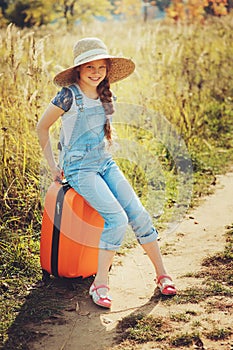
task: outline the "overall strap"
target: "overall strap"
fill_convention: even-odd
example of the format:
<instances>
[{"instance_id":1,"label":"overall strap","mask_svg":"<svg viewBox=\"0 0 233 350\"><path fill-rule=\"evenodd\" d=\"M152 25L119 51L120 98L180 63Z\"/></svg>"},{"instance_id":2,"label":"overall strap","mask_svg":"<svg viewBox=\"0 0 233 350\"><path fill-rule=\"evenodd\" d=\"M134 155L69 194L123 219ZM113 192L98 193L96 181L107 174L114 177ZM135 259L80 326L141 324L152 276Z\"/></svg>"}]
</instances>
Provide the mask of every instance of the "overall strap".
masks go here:
<instances>
[{"instance_id":1,"label":"overall strap","mask_svg":"<svg viewBox=\"0 0 233 350\"><path fill-rule=\"evenodd\" d=\"M76 85L71 85L67 87L73 91L77 108L78 109L77 114L84 114L83 96L82 95ZM58 150L60 151L59 156L59 163L61 168L63 167L64 147L64 132L62 128L60 130L60 139L58 143ZM73 129L71 135L69 143L67 147L70 148L75 140L74 130L78 121L79 118L77 117L75 121Z\"/></svg>"},{"instance_id":2,"label":"overall strap","mask_svg":"<svg viewBox=\"0 0 233 350\"><path fill-rule=\"evenodd\" d=\"M75 120L75 124L74 124L72 133L70 139L69 143L68 148L71 148L76 139L75 132L76 126L79 121L80 117L81 116L85 114L84 112L83 97L78 88L76 85L70 85L69 87L73 92L75 96L75 102L78 110L77 111L78 116L77 117Z\"/></svg>"},{"instance_id":3,"label":"overall strap","mask_svg":"<svg viewBox=\"0 0 233 350\"><path fill-rule=\"evenodd\" d=\"M76 85L70 85L69 87L73 92L75 96L75 101L78 108L80 112L83 112L84 108L83 103L83 97Z\"/></svg>"}]
</instances>

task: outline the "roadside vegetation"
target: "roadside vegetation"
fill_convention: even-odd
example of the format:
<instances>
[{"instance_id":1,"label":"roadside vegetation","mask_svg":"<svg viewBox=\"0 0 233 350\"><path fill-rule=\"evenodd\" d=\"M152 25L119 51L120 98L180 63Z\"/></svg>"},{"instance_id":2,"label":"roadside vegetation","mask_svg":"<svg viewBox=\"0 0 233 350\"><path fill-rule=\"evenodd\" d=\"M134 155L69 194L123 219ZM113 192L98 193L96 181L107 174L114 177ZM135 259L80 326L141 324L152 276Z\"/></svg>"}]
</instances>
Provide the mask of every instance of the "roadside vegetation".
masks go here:
<instances>
[{"instance_id":1,"label":"roadside vegetation","mask_svg":"<svg viewBox=\"0 0 233 350\"><path fill-rule=\"evenodd\" d=\"M165 306L179 305L181 312L171 312L170 310L166 316L157 316L140 313L134 313L124 318L118 324L116 341L119 343L113 348L114 350L123 349L127 350L140 349L142 344L150 342L153 347L163 350L172 349L186 349L193 345L195 349L230 349L232 332L230 320L230 315L232 306L232 294L233 277L232 273L233 263L232 247L233 241L233 225L229 225L226 229L226 242L224 251L212 256L207 257L203 260L201 270L194 275L192 274L186 277L195 277L197 287L195 288L180 290L178 295L171 299L167 299L158 294L152 297L154 302L161 300ZM219 314L224 315L224 318L230 321L223 324L218 323Z\"/></svg>"},{"instance_id":2,"label":"roadside vegetation","mask_svg":"<svg viewBox=\"0 0 233 350\"><path fill-rule=\"evenodd\" d=\"M116 130L120 138L124 138L139 145L136 156L145 160L148 153L157 159L157 165L148 172L148 164L131 162L126 158L118 157L118 161L139 195L147 206L152 208L156 225L162 229L171 216L172 208L177 204L177 176L179 169L169 149L167 140L162 138L157 141L155 130L157 116L164 116L167 125L171 125L188 150L184 155L192 160L192 176L193 186L189 206L195 206L201 197L212 192L216 181L216 174L223 173L232 165L233 157L233 88L232 84L233 64L233 33L232 14L222 18L211 18L204 24L177 25L166 21L142 23L112 23L110 34L106 23L92 24L88 26L78 25L72 32L59 27L59 36L56 24L46 27L19 30L13 24L0 31L0 173L0 209L1 251L0 255L1 287L1 330L2 344L11 344L6 349L27 349L25 343L26 336L22 329L22 323L48 317L56 317L58 302L45 307L46 295L33 285L41 279L39 259L39 245L41 218L43 210L43 197L51 178L42 159L35 129L36 124L46 106L57 90L52 84L52 78L56 72L72 63L72 47L78 37L93 35L100 36L107 45L112 54L124 53L125 56L132 57L137 65L135 75L112 87L120 103L138 106L144 110L139 124L135 123L132 114L132 122L116 125ZM183 340L172 339L166 334L171 322L179 322L171 320L165 322L153 320L141 316L126 328L126 323L121 325L124 332L135 333L134 326L141 328L148 321L153 329L157 327L164 329L164 337L175 344ZM221 280L226 274L226 270L223 275L216 276L216 286L206 284L206 294L208 298L215 293L229 297L229 280L224 287ZM222 256L211 258L222 267L230 264L226 257L230 252L227 247ZM156 197L156 192L162 196L163 214L157 219L158 202L150 202ZM198 300L200 290L190 296L189 291L184 291L171 302L178 298ZM229 330L220 330L214 326L211 338L227 336ZM8 343L8 329L14 333L14 343ZM185 341L190 344L198 334L188 334ZM58 127L52 131L55 146ZM40 298L40 310L36 307L34 298ZM159 170L162 178L154 182ZM209 268L205 275L217 273ZM173 315L173 318L185 317L185 315ZM132 334L132 341L137 343L137 339ZM211 261L205 260L206 267Z\"/></svg>"}]
</instances>

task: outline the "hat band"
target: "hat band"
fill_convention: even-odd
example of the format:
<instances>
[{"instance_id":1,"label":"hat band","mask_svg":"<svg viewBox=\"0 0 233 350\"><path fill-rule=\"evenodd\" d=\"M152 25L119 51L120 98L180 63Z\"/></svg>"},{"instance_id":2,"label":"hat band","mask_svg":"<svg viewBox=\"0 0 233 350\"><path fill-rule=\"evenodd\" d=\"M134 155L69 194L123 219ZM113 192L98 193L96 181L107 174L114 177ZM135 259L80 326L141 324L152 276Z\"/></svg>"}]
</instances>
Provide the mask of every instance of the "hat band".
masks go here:
<instances>
[{"instance_id":1,"label":"hat band","mask_svg":"<svg viewBox=\"0 0 233 350\"><path fill-rule=\"evenodd\" d=\"M98 55L108 55L107 51L103 49L92 49L94 50L90 50L81 54L74 59L74 65L77 65L84 60L92 57Z\"/></svg>"}]
</instances>

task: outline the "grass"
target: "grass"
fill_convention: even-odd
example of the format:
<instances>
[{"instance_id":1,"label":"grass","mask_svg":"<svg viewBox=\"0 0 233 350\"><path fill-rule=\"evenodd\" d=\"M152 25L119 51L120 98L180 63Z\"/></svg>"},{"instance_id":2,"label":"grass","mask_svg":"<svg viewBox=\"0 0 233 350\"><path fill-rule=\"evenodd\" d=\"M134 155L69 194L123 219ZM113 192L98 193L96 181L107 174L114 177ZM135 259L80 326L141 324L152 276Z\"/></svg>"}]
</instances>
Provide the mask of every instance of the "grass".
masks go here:
<instances>
[{"instance_id":1,"label":"grass","mask_svg":"<svg viewBox=\"0 0 233 350\"><path fill-rule=\"evenodd\" d=\"M233 332L229 329L225 328L214 327L213 330L210 331L205 333L205 334L207 338L215 341L219 341L220 340L229 338L229 337L232 333Z\"/></svg>"},{"instance_id":2,"label":"grass","mask_svg":"<svg viewBox=\"0 0 233 350\"><path fill-rule=\"evenodd\" d=\"M124 318L118 323L116 340L120 344L113 348L118 349L124 348L124 344L131 344L132 348L137 344L141 344L149 342L155 346L159 346L163 349L172 348L184 348L189 347L192 345L203 346L204 337L216 342L219 341L229 339L232 333L230 327L218 327L217 324L213 324L211 329L205 330L200 321L193 322L191 328L195 329L192 333L191 331L184 332L176 331L181 327L180 322L189 322L191 317L187 318L188 310L186 313L171 315L170 318L164 317L157 317L140 313L133 314ZM202 329L200 332L196 329Z\"/></svg>"},{"instance_id":3,"label":"grass","mask_svg":"<svg viewBox=\"0 0 233 350\"><path fill-rule=\"evenodd\" d=\"M217 288L218 288L218 283L221 282L225 285L231 287L233 284L233 254L232 250L233 238L233 233L232 226L229 225L226 229L226 243L224 251L219 253L214 256L210 256L205 258L202 263L204 269L195 276L200 277L205 276L208 282Z\"/></svg>"},{"instance_id":4,"label":"grass","mask_svg":"<svg viewBox=\"0 0 233 350\"><path fill-rule=\"evenodd\" d=\"M179 291L178 295L174 296L172 299L156 294L152 297L151 302L162 302L165 308L169 305L169 313L162 317L140 313L134 313L122 319L119 323L117 329L117 344L113 349L128 349L137 349L138 344L150 342L150 344L163 350L175 348L184 349L194 345L197 348L204 349L204 345L208 340L215 343L208 343L207 348L215 349L224 348L222 341L229 344L230 338L233 333L230 324L219 324L218 318L220 313L224 314L224 318L229 316L230 310L232 306L232 282L229 276L232 273L232 259L229 259L229 246L232 242L232 231L233 225L229 225L226 229L226 245L224 251L203 260L201 271L195 275L197 284L202 283L197 287L187 288ZM178 312L171 311L174 305L183 306L182 311ZM198 303L199 311L194 310ZM217 260L217 267L213 267ZM189 308L194 304L194 309ZM216 269L219 271L216 276ZM224 275L228 271L229 275ZM197 280L201 277L201 282Z\"/></svg>"},{"instance_id":5,"label":"grass","mask_svg":"<svg viewBox=\"0 0 233 350\"><path fill-rule=\"evenodd\" d=\"M117 331L120 335L119 336L121 341L126 339L133 341L137 343L145 343L151 341L159 341L164 340L167 336L165 333L169 331L169 329L160 316L156 318L150 315L136 314L125 318L119 323L117 327Z\"/></svg>"},{"instance_id":6,"label":"grass","mask_svg":"<svg viewBox=\"0 0 233 350\"><path fill-rule=\"evenodd\" d=\"M220 252L213 256L209 256L202 261L202 270L197 273L193 274L187 274L184 276L189 277L202 278L203 280L202 286L194 287L183 290L176 296L172 299L172 303L182 304L191 303L199 303L213 296L223 296L231 298L233 296L232 287L232 273L233 269L232 250L232 229L232 225L226 226L226 242L225 246L224 251Z\"/></svg>"},{"instance_id":7,"label":"grass","mask_svg":"<svg viewBox=\"0 0 233 350\"><path fill-rule=\"evenodd\" d=\"M197 337L196 336L195 334L183 333L182 333L180 334L175 336L171 338L171 345L178 347L183 346L188 347L193 344L193 340Z\"/></svg>"},{"instance_id":8,"label":"grass","mask_svg":"<svg viewBox=\"0 0 233 350\"><path fill-rule=\"evenodd\" d=\"M114 86L114 91L123 107L128 108L121 115L128 116L128 120L122 118L127 130L118 127L119 136L127 140L127 147L134 139L136 146L136 162L129 163L132 152L126 154L121 164L137 192L155 216L162 208L164 212L156 223L162 227L169 217L174 217L175 204L180 207L186 199L192 205L199 197L209 193L216 173L226 171L232 160L232 87L230 78L232 74L231 17L216 19L200 28L194 25L177 27L164 23L136 25L128 28L126 23L120 27L112 25L112 34L117 33L113 44L104 23L99 25L96 34L102 37L113 53L122 50L126 56L132 56L137 63L137 70L134 76ZM1 31L1 56L3 71L0 76L0 105L1 111L0 124L1 130L0 159L1 181L0 185L2 208L1 223L4 229L8 228L17 230L21 227L31 225L35 232L39 231L42 204L41 195L42 180L39 175L44 169L35 131L35 126L48 102L56 92L56 88L52 86L52 78L58 67L56 50L61 53L65 42L70 53L77 36L71 32L62 34L63 39L58 40L53 30L46 28L32 32L27 30L19 31L13 26L9 26L6 31ZM179 135L184 142L181 150L184 156L190 157L193 165L194 177L193 193L179 193L178 186L183 179L177 177L177 171L181 165L177 151L177 139ZM62 55L60 65L66 66L70 65L70 55ZM83 36L92 33L92 25L80 28ZM138 40L137 48L132 43L132 36L137 36ZM147 68L143 63L146 56L148 60ZM149 157L145 163L145 151ZM171 121L173 128L169 127ZM155 201L156 196L160 201Z\"/></svg>"},{"instance_id":9,"label":"grass","mask_svg":"<svg viewBox=\"0 0 233 350\"><path fill-rule=\"evenodd\" d=\"M177 322L181 321L185 322L189 320L190 317L188 312L184 312L180 313L173 313L170 315L170 319L173 321L177 321Z\"/></svg>"},{"instance_id":10,"label":"grass","mask_svg":"<svg viewBox=\"0 0 233 350\"><path fill-rule=\"evenodd\" d=\"M105 23L79 27L82 36L92 35L93 31L106 42L113 55L123 51L125 56L133 57L137 65L136 74L113 88L123 109L118 117L125 117L117 126L119 137L124 141L123 156L117 158L136 191L150 212L157 227L162 231L168 223L173 222L190 207L196 205L201 197L212 192L216 182L216 174L226 172L232 164L233 157L232 92L232 15L223 18L217 18L206 22L205 26L168 25L166 21L145 24L133 23L112 24L110 34ZM33 31L19 30L11 25L5 30L0 30L0 133L0 178L1 286L1 335L2 343L9 344L9 349L27 349L23 338L28 339L23 330L24 320L31 321L37 316L41 319L55 315L57 311L55 305L48 306L45 299L49 289L30 291L31 286L41 278L39 259L39 242L41 219L43 207L43 194L51 180L43 162L35 130L36 124L47 104L57 91L52 82L53 75L60 69L57 65L70 66L71 55L60 54L60 62L57 61L57 52L64 53L64 47L71 53L73 44L77 39L76 31L67 32L59 27L59 39L55 28L48 27ZM200 273L207 279L206 292L209 298L217 293L227 296L231 295L228 288L232 285L232 276L227 268L232 257L232 239L230 238L225 250L221 255L206 260ZM182 291L182 300L199 302L201 297L200 290ZM54 150L59 125L51 130ZM125 253L134 244L127 239L121 253ZM40 309L36 308L32 302L35 296L41 300ZM193 169L186 170L191 158ZM134 335L145 336L138 331ZM216 283L211 285L213 275ZM146 327L142 320L139 326ZM133 44L136 36L138 45ZM151 327L156 327L150 319ZM20 339L17 346L17 333Z\"/></svg>"},{"instance_id":11,"label":"grass","mask_svg":"<svg viewBox=\"0 0 233 350\"><path fill-rule=\"evenodd\" d=\"M214 283L206 283L205 287L199 287L195 288L195 287L188 288L179 292L179 296L178 294L173 300L172 303L180 304L184 304L188 303L197 304L212 296L220 295L223 296L228 297L232 297L233 295L232 290L228 287L221 284L223 283L212 282Z\"/></svg>"}]
</instances>

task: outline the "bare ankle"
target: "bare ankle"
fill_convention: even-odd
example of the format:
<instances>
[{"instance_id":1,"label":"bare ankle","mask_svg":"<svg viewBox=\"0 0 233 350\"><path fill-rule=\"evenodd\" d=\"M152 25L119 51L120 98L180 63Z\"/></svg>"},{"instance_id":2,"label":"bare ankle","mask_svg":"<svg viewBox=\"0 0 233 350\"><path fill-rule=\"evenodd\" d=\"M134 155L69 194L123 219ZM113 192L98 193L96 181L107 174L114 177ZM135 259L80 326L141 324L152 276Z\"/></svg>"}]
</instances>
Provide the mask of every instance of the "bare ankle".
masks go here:
<instances>
[{"instance_id":1,"label":"bare ankle","mask_svg":"<svg viewBox=\"0 0 233 350\"><path fill-rule=\"evenodd\" d=\"M108 285L108 279L95 279L94 282L96 286L103 285Z\"/></svg>"}]
</instances>

